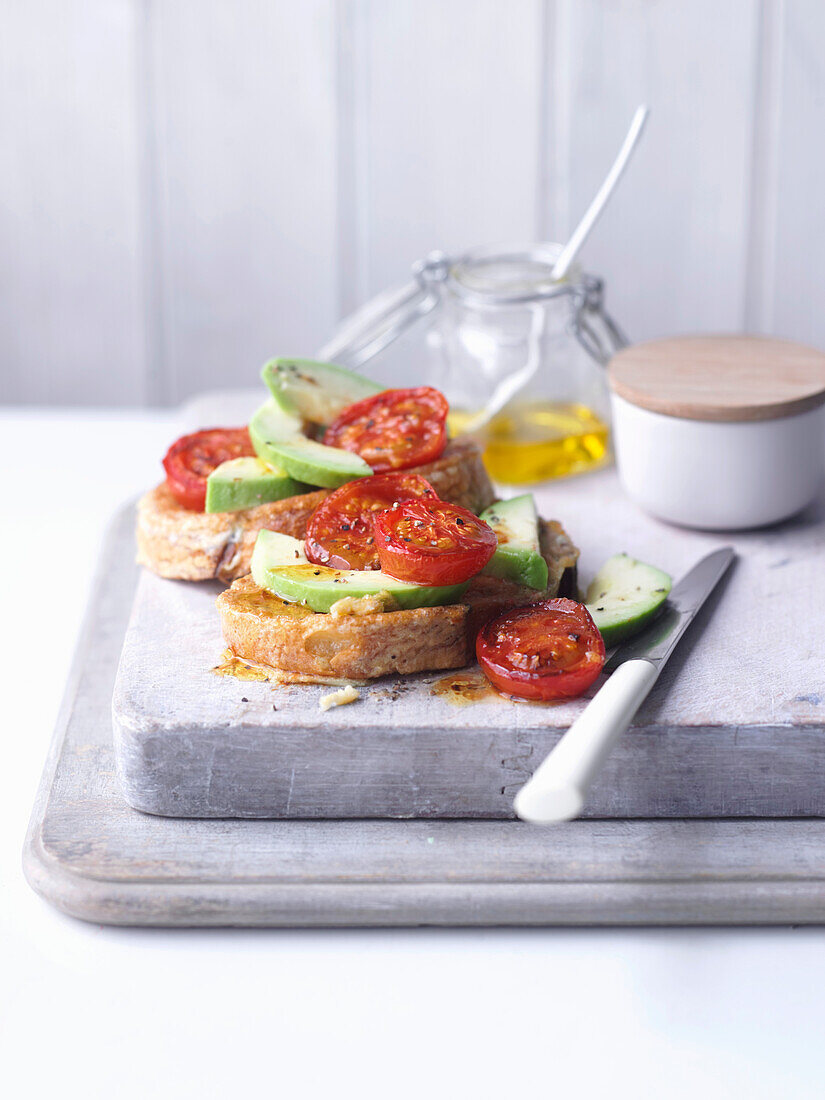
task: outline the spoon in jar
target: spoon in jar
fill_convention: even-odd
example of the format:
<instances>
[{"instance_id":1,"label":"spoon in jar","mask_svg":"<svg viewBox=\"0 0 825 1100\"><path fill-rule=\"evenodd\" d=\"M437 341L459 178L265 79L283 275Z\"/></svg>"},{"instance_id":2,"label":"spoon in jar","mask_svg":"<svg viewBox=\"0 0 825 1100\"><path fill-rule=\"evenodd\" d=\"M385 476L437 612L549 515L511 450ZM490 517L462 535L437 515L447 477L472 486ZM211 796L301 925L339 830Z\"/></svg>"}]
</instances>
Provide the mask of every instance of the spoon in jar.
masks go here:
<instances>
[{"instance_id":1,"label":"spoon in jar","mask_svg":"<svg viewBox=\"0 0 825 1100\"><path fill-rule=\"evenodd\" d=\"M629 129L619 152L600 188L575 230L557 258L549 274L553 281L560 281L564 278L577 254L587 239L612 195L642 134L650 109L645 105L640 105L635 112ZM463 432L470 433L478 430L488 424L530 380L538 369L541 357L537 340L543 327L543 310L538 310L534 315L530 341L530 349L525 366L501 380L485 406L463 426Z\"/></svg>"},{"instance_id":2,"label":"spoon in jar","mask_svg":"<svg viewBox=\"0 0 825 1100\"><path fill-rule=\"evenodd\" d=\"M642 134L650 109L645 105L639 105L633 117L630 127L620 150L602 185L553 266L550 276L556 281L561 280L566 274L570 266L598 220L625 170L631 156Z\"/></svg>"}]
</instances>

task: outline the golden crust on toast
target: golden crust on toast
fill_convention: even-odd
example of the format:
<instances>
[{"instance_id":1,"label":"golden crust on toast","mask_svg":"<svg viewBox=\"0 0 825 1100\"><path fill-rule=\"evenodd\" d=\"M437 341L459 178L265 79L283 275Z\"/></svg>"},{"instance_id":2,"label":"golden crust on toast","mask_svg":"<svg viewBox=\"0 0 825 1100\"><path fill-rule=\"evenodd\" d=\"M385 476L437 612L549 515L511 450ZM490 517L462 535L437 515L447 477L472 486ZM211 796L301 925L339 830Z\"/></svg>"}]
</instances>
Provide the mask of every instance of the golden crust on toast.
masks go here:
<instances>
[{"instance_id":1,"label":"golden crust on toast","mask_svg":"<svg viewBox=\"0 0 825 1100\"><path fill-rule=\"evenodd\" d=\"M315 613L302 605L290 604L256 585L250 575L237 581L217 598L225 641L235 656L307 678L367 680L393 672L407 674L433 668L454 668L466 663L465 621L467 609L465 605L384 612L337 617Z\"/></svg>"},{"instance_id":2,"label":"golden crust on toast","mask_svg":"<svg viewBox=\"0 0 825 1100\"><path fill-rule=\"evenodd\" d=\"M143 496L138 504L137 531L138 562L165 578L198 581L216 578L227 583L248 573L257 532L263 528L303 539L310 515L330 491L322 489L238 512L209 514L187 510L177 502L164 482ZM450 441L439 459L414 471L428 479L441 498L478 512L493 502L494 494L477 444L467 437Z\"/></svg>"},{"instance_id":3,"label":"golden crust on toast","mask_svg":"<svg viewBox=\"0 0 825 1100\"><path fill-rule=\"evenodd\" d=\"M373 679L392 673L407 674L464 667L474 659L475 635L486 620L508 609L559 595L575 595L578 552L558 523L542 521L542 550L548 562L551 584L541 592L484 575L474 578L460 604L416 609L341 615L315 613L303 605L289 603L257 585L249 575L234 582L217 600L225 643L236 657L274 669L280 679L304 682L323 682Z\"/></svg>"},{"instance_id":4,"label":"golden crust on toast","mask_svg":"<svg viewBox=\"0 0 825 1100\"><path fill-rule=\"evenodd\" d=\"M136 537L138 550L137 561L164 578L196 581L218 579L227 583L249 571L251 556L258 531L265 528L302 539L310 516L327 494L325 489L231 513L201 513L186 509L177 502L164 482L143 496L138 504Z\"/></svg>"}]
</instances>

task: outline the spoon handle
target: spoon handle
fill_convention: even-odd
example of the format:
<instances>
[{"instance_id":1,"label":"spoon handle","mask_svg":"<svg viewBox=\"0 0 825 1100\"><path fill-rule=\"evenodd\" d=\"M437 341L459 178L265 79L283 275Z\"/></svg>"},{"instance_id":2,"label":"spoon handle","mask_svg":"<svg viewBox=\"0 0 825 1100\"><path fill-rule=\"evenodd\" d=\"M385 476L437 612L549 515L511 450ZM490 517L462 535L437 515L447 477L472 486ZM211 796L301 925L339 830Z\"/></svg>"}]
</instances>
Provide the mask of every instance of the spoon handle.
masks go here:
<instances>
[{"instance_id":1,"label":"spoon handle","mask_svg":"<svg viewBox=\"0 0 825 1100\"><path fill-rule=\"evenodd\" d=\"M617 157L597 194L556 261L551 273L553 279L560 280L567 272L569 267L598 220L612 193L622 175L640 137L649 113L649 108L645 105L640 105L636 110L628 132Z\"/></svg>"}]
</instances>

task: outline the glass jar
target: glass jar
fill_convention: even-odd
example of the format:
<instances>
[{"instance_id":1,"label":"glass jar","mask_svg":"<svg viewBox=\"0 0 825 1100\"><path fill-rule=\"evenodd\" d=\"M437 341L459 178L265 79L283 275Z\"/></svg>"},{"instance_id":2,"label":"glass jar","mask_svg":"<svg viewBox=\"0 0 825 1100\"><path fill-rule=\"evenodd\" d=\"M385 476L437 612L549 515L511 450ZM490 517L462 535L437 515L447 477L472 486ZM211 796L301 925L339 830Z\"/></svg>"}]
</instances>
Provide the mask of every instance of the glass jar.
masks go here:
<instances>
[{"instance_id":1,"label":"glass jar","mask_svg":"<svg viewBox=\"0 0 825 1100\"><path fill-rule=\"evenodd\" d=\"M477 249L453 259L437 251L413 266L413 281L379 296L345 322L319 356L357 370L369 362L369 374L389 383L430 384L443 391L451 406L450 430L472 434L480 441L491 477L508 485L530 484L595 468L609 460L609 407L604 367L611 355L627 342L603 307L603 283L573 268L563 280L554 280L550 272L562 246L544 243L524 248Z\"/></svg>"}]
</instances>

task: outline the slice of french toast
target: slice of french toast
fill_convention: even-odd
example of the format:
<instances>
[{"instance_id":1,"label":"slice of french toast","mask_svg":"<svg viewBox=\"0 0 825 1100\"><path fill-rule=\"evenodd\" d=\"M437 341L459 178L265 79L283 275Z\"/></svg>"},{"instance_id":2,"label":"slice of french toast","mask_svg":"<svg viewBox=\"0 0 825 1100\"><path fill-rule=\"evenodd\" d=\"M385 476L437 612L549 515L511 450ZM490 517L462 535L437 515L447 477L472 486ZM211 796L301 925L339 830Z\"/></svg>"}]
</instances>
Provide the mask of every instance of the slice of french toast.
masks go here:
<instances>
[{"instance_id":1,"label":"slice of french toast","mask_svg":"<svg viewBox=\"0 0 825 1100\"><path fill-rule=\"evenodd\" d=\"M289 603L256 584L249 575L235 581L217 600L225 643L235 657L272 670L274 679L285 682L324 683L371 680L392 673L405 674L463 667L474 660L475 635L486 620L508 609L561 595L575 597L578 551L558 522L541 520L541 551L548 564L549 580L546 591L525 588L494 577L478 576L472 581L460 604L405 610L384 610L381 597L339 601L330 613L316 613L301 604Z\"/></svg>"},{"instance_id":2,"label":"slice of french toast","mask_svg":"<svg viewBox=\"0 0 825 1100\"><path fill-rule=\"evenodd\" d=\"M190 511L178 503L164 482L143 496L137 508L137 561L164 578L196 581L217 579L228 583L249 572L251 557L258 531L267 529L303 539L310 515L330 491L322 489L232 513L209 513ZM412 470L427 479L441 499L463 506L476 513L489 506L495 496L477 444L469 438L459 438L449 442L439 460Z\"/></svg>"}]
</instances>

